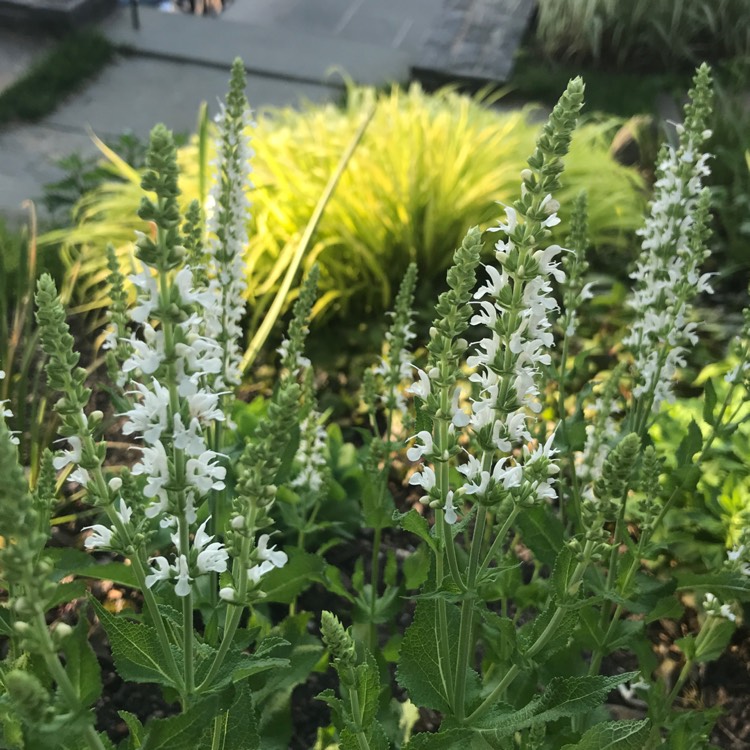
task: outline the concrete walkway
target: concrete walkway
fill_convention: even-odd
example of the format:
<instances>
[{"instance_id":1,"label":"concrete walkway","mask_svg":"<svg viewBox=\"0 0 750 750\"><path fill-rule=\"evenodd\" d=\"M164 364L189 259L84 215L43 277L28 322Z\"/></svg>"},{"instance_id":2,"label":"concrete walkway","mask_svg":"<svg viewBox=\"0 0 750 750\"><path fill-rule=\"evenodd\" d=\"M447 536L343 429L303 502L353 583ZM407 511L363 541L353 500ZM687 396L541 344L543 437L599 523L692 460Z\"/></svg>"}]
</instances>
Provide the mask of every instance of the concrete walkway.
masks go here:
<instances>
[{"instance_id":1,"label":"concrete walkway","mask_svg":"<svg viewBox=\"0 0 750 750\"><path fill-rule=\"evenodd\" d=\"M375 86L408 81L425 53L429 39L446 23L445 11L450 0L237 0L218 18L199 17L140 8L140 30L133 30L129 9L121 8L99 26L123 54L82 90L37 125L20 124L0 129L0 214L18 217L22 200L42 198L44 184L63 178L54 162L76 151L84 156L97 154L88 132L92 131L105 140L127 131L145 139L154 123L162 121L177 132L194 132L199 105L205 100L213 114L217 101L225 95L229 68L236 55L244 60L248 73L248 99L255 110L268 106L298 106L303 99L317 103L339 99L345 87L340 70L356 82ZM23 53L29 58L38 51L37 41L6 33L0 35L0 72L10 70L8 61L20 58L19 48L32 47ZM16 64L0 83L0 89L28 62ZM489 0L463 0L469 13L475 3ZM520 0L491 0L498 4L516 3Z\"/></svg>"}]
</instances>

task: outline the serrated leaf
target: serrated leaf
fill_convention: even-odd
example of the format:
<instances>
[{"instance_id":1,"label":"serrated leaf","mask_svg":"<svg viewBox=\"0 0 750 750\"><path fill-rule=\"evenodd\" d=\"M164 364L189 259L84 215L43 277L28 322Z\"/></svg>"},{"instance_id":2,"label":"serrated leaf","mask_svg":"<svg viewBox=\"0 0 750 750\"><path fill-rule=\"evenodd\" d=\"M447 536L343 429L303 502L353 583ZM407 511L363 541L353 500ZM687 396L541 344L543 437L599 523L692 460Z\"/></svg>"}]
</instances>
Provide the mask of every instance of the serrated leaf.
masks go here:
<instances>
[{"instance_id":1,"label":"serrated leaf","mask_svg":"<svg viewBox=\"0 0 750 750\"><path fill-rule=\"evenodd\" d=\"M324 558L295 547L284 548L288 556L288 560L283 568L275 568L263 577L261 586L265 601L289 604L303 591L316 581L323 581L326 564Z\"/></svg>"},{"instance_id":2,"label":"serrated leaf","mask_svg":"<svg viewBox=\"0 0 750 750\"><path fill-rule=\"evenodd\" d=\"M407 690L413 703L447 713L450 709L443 680L450 679L454 672L451 665L456 663L460 616L458 609L451 605L446 604L449 648L451 664L442 664L442 656L439 652L436 639L438 604L432 600L420 599L417 604L413 621L406 631L401 646L397 675L397 682ZM466 678L475 688L479 678L473 670L467 670ZM466 693L470 694L472 689L467 689Z\"/></svg>"},{"instance_id":3,"label":"serrated leaf","mask_svg":"<svg viewBox=\"0 0 750 750\"><path fill-rule=\"evenodd\" d=\"M453 729L433 734L424 732L414 735L406 746L404 750L466 750L471 747L472 734L471 730L461 729Z\"/></svg>"},{"instance_id":4,"label":"serrated leaf","mask_svg":"<svg viewBox=\"0 0 750 750\"><path fill-rule=\"evenodd\" d=\"M425 542L433 551L438 552L438 547L437 540L431 535L429 524L425 518L413 508L404 514L394 513L393 520L404 530L413 533Z\"/></svg>"},{"instance_id":5,"label":"serrated leaf","mask_svg":"<svg viewBox=\"0 0 750 750\"><path fill-rule=\"evenodd\" d=\"M243 685L237 692L235 699L227 711L219 714L223 716L222 732L212 734L211 750L259 750L260 744L252 696L247 685Z\"/></svg>"},{"instance_id":6,"label":"serrated leaf","mask_svg":"<svg viewBox=\"0 0 750 750\"><path fill-rule=\"evenodd\" d=\"M552 567L564 544L564 530L559 518L545 507L539 506L523 510L516 519L515 524L521 535L524 545L528 547L539 561L546 565Z\"/></svg>"},{"instance_id":7,"label":"serrated leaf","mask_svg":"<svg viewBox=\"0 0 750 750\"><path fill-rule=\"evenodd\" d=\"M88 621L82 615L72 633L62 642L62 649L66 659L65 671L76 692L82 706L88 707L96 701L102 692L101 670L98 661L88 640Z\"/></svg>"},{"instance_id":8,"label":"serrated leaf","mask_svg":"<svg viewBox=\"0 0 750 750\"><path fill-rule=\"evenodd\" d=\"M203 734L206 727L211 723L218 712L220 703L218 696L212 696L188 707L187 711L166 719L157 719L149 721L146 727L146 734L141 750L195 750L197 741Z\"/></svg>"},{"instance_id":9,"label":"serrated leaf","mask_svg":"<svg viewBox=\"0 0 750 750\"><path fill-rule=\"evenodd\" d=\"M173 680L164 670L165 656L154 628L144 624L131 622L123 617L114 617L96 601L91 599L96 613L109 639L118 674L126 681L146 683L152 682L171 687L175 687Z\"/></svg>"},{"instance_id":10,"label":"serrated leaf","mask_svg":"<svg viewBox=\"0 0 750 750\"><path fill-rule=\"evenodd\" d=\"M367 653L366 660L355 667L356 689L358 694L360 707L362 714L362 724L365 728L374 720L377 713L378 707L380 688L379 670L371 654Z\"/></svg>"},{"instance_id":11,"label":"serrated leaf","mask_svg":"<svg viewBox=\"0 0 750 750\"><path fill-rule=\"evenodd\" d=\"M644 750L652 728L648 719L638 721L617 721L598 724L587 731L577 743L565 745L561 750Z\"/></svg>"},{"instance_id":12,"label":"serrated leaf","mask_svg":"<svg viewBox=\"0 0 750 750\"><path fill-rule=\"evenodd\" d=\"M477 722L476 731L490 741L498 740L511 735L517 731L539 724L544 724L577 715L590 710L602 704L611 690L628 681L637 679L639 673L633 672L614 676L593 676L564 678L558 677L552 679L542 695L534 699L523 708L511 713L496 713L480 718Z\"/></svg>"},{"instance_id":13,"label":"serrated leaf","mask_svg":"<svg viewBox=\"0 0 750 750\"><path fill-rule=\"evenodd\" d=\"M720 599L730 600L734 599L744 602L750 601L750 578L738 572L727 570L719 570L706 573L680 573L676 574L678 591L687 590L706 591L712 593Z\"/></svg>"}]
</instances>

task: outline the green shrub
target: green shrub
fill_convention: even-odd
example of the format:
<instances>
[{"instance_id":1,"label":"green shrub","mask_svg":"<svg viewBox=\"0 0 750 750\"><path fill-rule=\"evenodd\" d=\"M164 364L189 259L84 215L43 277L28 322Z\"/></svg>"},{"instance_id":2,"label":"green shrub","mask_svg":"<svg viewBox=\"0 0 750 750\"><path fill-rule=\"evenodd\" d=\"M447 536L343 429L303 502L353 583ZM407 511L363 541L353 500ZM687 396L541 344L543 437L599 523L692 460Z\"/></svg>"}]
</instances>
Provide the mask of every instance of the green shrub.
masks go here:
<instances>
[{"instance_id":1,"label":"green shrub","mask_svg":"<svg viewBox=\"0 0 750 750\"><path fill-rule=\"evenodd\" d=\"M593 61L605 67L640 71L681 68L696 61L705 59L716 60L750 55L750 3L743 0L634 0L539 0L537 39L550 56L580 63Z\"/></svg>"},{"instance_id":2,"label":"green shrub","mask_svg":"<svg viewBox=\"0 0 750 750\"><path fill-rule=\"evenodd\" d=\"M266 111L259 117L255 145L250 243L245 257L251 305L276 291L285 268L277 259L291 256L329 178L371 104L377 103L374 116L322 217L303 266L320 262L322 299L317 308L339 315L385 310L410 261L417 261L428 300L429 290L443 278L452 252L469 226L489 223L497 213L496 201L508 201L517 190L519 173L539 131L528 109L500 113L481 102L447 89L430 96L416 86L381 94L369 89L353 89L343 110L333 105ZM562 206L568 205L584 183L589 189L593 245L623 251L641 217L646 197L641 177L633 170L616 163L608 151L614 120L584 124L573 139L571 165L561 195ZM118 247L121 261L131 257L134 231L147 228L134 215L142 194L139 174L108 150L113 178L82 198L76 209L74 228L49 235L42 242L64 241L70 261L79 264L81 296L87 296L108 277L103 249L109 241ZM199 171L196 142L180 150L183 207L199 194Z\"/></svg>"}]
</instances>

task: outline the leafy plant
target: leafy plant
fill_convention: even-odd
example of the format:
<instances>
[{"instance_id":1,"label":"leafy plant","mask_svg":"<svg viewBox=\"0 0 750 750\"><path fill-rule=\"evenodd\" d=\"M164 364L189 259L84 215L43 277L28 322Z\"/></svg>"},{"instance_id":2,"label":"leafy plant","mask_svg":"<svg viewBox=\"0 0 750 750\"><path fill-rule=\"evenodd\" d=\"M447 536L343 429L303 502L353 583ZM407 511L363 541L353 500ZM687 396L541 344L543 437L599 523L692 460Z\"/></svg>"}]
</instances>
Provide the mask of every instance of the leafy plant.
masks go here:
<instances>
[{"instance_id":1,"label":"leafy plant","mask_svg":"<svg viewBox=\"0 0 750 750\"><path fill-rule=\"evenodd\" d=\"M563 268L552 232L560 222L557 194L583 99L583 81L572 79L542 130L521 175L521 188L495 229L494 262L481 264L486 238L474 226L455 251L421 360L411 350L416 267L410 264L400 289L380 361L365 379L363 398L372 420L363 448L346 456L335 429L326 435L310 362L303 349L320 271L315 264L301 286L280 352L282 366L272 397L263 405L235 406L236 392L242 381L240 333L248 171L243 65L237 60L219 123L218 161L208 222L197 200L181 216L175 144L164 125L153 129L138 216L152 226L136 243L135 303L130 306L114 250L108 252L112 304L106 333L107 360L125 436L139 441L140 455L129 470L108 465L102 412L88 407L91 396L53 281L47 274L38 281L36 302L49 386L62 394L55 406L68 449L44 455L37 485L30 490L3 414L0 418L0 537L0 569L9 598L0 626L11 643L0 671L1 741L16 748L112 749L110 736L95 729L92 708L103 689L83 610L75 627L59 622L50 628L46 613L82 594L71 575L114 578L141 591L142 612L113 614L92 595L90 604L109 641L118 674L127 682L157 684L175 712L169 718L122 716L130 731L120 748L271 750L289 747L292 692L329 659L339 685L318 696L331 710L331 727L320 728L319 743L355 750L480 747L584 750L602 747L654 750L666 742L701 747L717 712L674 708L695 668L720 657L734 633L741 603L750 601L750 526L745 525L726 557L704 568L675 572L663 537L669 513L696 490L704 467L747 425L750 382L750 308L745 309L723 385L706 380L701 413L706 432L693 419L663 456L653 442L662 405L673 399L673 378L697 336L689 313L697 295L710 292L710 277L699 270L708 253L707 127L712 93L708 66L699 68L675 145L661 148L655 186L627 301L631 319L608 372L583 388L568 412L573 344L591 292L587 282L587 200L576 198ZM337 542L324 534L343 527L316 521L344 472L361 488L361 525L373 530L372 562L337 571L323 555ZM59 469L102 516L84 540L86 548L106 554L104 565L48 546ZM684 615L689 593L696 610L695 625L672 643L682 657L672 684L659 676L646 625ZM341 599L354 627L321 606L322 648L309 612L297 612L297 598L313 581ZM397 446L408 433L408 511L396 514L389 478ZM614 721L603 705L617 688L643 696L649 711L637 720ZM400 569L394 554L380 555L383 531L411 534L417 547ZM604 660L618 649L631 653L636 670L611 674ZM391 637L406 591L416 589L403 638ZM433 713L438 732L413 732L416 707ZM277 524L297 533L297 546L278 547ZM390 663L396 661L395 679L410 702L394 700ZM558 320L552 282L560 284L565 313ZM286 492L292 512L276 515Z\"/></svg>"},{"instance_id":2,"label":"leafy plant","mask_svg":"<svg viewBox=\"0 0 750 750\"><path fill-rule=\"evenodd\" d=\"M351 89L344 108L328 106L266 111L259 118L253 165L256 188L248 195L255 208L248 227L249 243L246 256L248 299L255 312L250 325L254 331L272 296L280 288L283 271L299 242L331 173L371 110L372 119L316 226L303 268L317 261L321 267L321 296L315 310L334 312L340 318L385 309L411 261L417 262L423 283L419 305L424 304L450 264L451 252L470 225L488 222L494 214L496 200L507 201L515 192L523 154L529 150L539 128L529 120L530 111L498 112L491 109L492 100L473 100L448 89L428 96L416 84L407 91L376 92L370 89ZM133 232L145 227L135 219L140 176L109 151L105 152L124 182L107 182L83 198L76 210L76 228L47 235L41 242L65 242L71 261L81 265L80 293L103 304L103 248L112 241L125 268L131 266ZM645 197L641 178L632 170L617 164L608 153L612 121L583 125L571 145L577 161L561 196L570 200L586 182L590 195L592 240L598 247L623 250L639 221ZM200 194L196 145L180 151L182 207Z\"/></svg>"},{"instance_id":3,"label":"leafy plant","mask_svg":"<svg viewBox=\"0 0 750 750\"><path fill-rule=\"evenodd\" d=\"M644 71L683 68L705 58L716 62L725 58L746 58L750 52L750 9L744 0L717 0L709 5L699 0L673 0L656 3L639 0L623 3L612 0L540 0L535 35L548 55L579 63L592 60L607 67Z\"/></svg>"}]
</instances>

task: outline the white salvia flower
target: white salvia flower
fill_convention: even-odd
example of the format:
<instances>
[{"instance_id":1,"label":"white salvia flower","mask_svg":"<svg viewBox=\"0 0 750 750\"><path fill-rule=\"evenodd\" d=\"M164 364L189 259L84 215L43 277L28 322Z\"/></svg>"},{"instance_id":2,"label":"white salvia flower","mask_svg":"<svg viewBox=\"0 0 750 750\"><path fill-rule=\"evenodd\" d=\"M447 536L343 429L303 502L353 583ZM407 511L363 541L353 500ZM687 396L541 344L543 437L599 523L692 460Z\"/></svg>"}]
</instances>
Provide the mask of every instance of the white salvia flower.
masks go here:
<instances>
[{"instance_id":1,"label":"white salvia flower","mask_svg":"<svg viewBox=\"0 0 750 750\"><path fill-rule=\"evenodd\" d=\"M262 577L275 568L282 568L287 563L288 559L287 555L282 551L276 550L275 546L269 548L268 543L271 537L267 534L263 534L258 540L257 549L257 555L261 562L253 566L247 570L248 581L256 586L259 583Z\"/></svg>"},{"instance_id":2,"label":"white salvia flower","mask_svg":"<svg viewBox=\"0 0 750 750\"><path fill-rule=\"evenodd\" d=\"M269 548L267 543L271 540L269 534L264 534L259 537L257 545L257 552L258 556L261 561L267 561L271 563L273 567L279 568L283 568L288 561L288 557L284 551L277 551L275 545Z\"/></svg>"},{"instance_id":3,"label":"white salvia flower","mask_svg":"<svg viewBox=\"0 0 750 750\"><path fill-rule=\"evenodd\" d=\"M145 577L145 583L148 588L152 588L155 583L164 580L169 580L171 573L171 569L166 558L162 556L157 556L149 561L155 565L151 567L151 573Z\"/></svg>"},{"instance_id":4,"label":"white salvia flower","mask_svg":"<svg viewBox=\"0 0 750 750\"><path fill-rule=\"evenodd\" d=\"M206 449L206 444L200 422L196 419L191 419L187 429L184 425L180 414L175 414L173 420L173 444L178 450L182 450L189 456L193 457L200 456Z\"/></svg>"},{"instance_id":5,"label":"white salvia flower","mask_svg":"<svg viewBox=\"0 0 750 750\"><path fill-rule=\"evenodd\" d=\"M466 483L463 489L465 494L472 495L484 496L489 488L491 476L488 471L481 471L478 477L474 478L474 480Z\"/></svg>"},{"instance_id":6,"label":"white salvia flower","mask_svg":"<svg viewBox=\"0 0 750 750\"><path fill-rule=\"evenodd\" d=\"M90 475L88 471L78 465L82 458L82 444L81 439L77 436L73 435L66 438L71 448L69 451L63 451L63 455L53 458L53 466L58 471L71 464L76 467L68 477L68 481L75 482L85 486L90 480Z\"/></svg>"},{"instance_id":7,"label":"white salvia flower","mask_svg":"<svg viewBox=\"0 0 750 750\"><path fill-rule=\"evenodd\" d=\"M691 299L698 293L711 293L708 274L699 275L698 268L707 253L702 243L694 238L694 218L701 210L702 178L711 173L707 165L708 155L700 153L701 140L683 130L679 149L666 148L660 163L650 214L645 226L638 233L642 239L642 251L631 277L637 284L627 303L636 315L629 332L623 341L635 354L634 368L639 377L639 382L633 392L636 398L651 397L651 412L658 412L663 402L674 400L670 384L678 366L684 366L684 345L696 343L695 326L686 320L686 312Z\"/></svg>"},{"instance_id":8,"label":"white salvia flower","mask_svg":"<svg viewBox=\"0 0 750 750\"><path fill-rule=\"evenodd\" d=\"M127 416L127 421L123 424L122 431L124 435L131 435L135 433L141 433L145 442L151 446L159 440L168 427L167 415L169 403L169 389L161 385L154 377L151 389L140 383L134 383L135 390L128 393L140 395L141 399L131 410L119 416Z\"/></svg>"},{"instance_id":9,"label":"white salvia flower","mask_svg":"<svg viewBox=\"0 0 750 750\"><path fill-rule=\"evenodd\" d=\"M159 292L156 279L150 268L144 266L141 272L129 275L129 279L138 291L137 302L135 306L130 310L129 315L134 322L145 325L152 316L154 311L159 305Z\"/></svg>"},{"instance_id":10,"label":"white salvia flower","mask_svg":"<svg viewBox=\"0 0 750 750\"><path fill-rule=\"evenodd\" d=\"M297 353L295 364L296 365L295 374L296 374L305 369L311 367L311 360L300 353ZM276 350L282 360L287 360L290 343L290 339L284 338L280 347Z\"/></svg>"},{"instance_id":11,"label":"white salvia flower","mask_svg":"<svg viewBox=\"0 0 750 750\"><path fill-rule=\"evenodd\" d=\"M420 486L428 493L435 487L436 481L436 476L434 470L428 466L424 466L421 472L416 472L409 478L409 484Z\"/></svg>"},{"instance_id":12,"label":"white salvia flower","mask_svg":"<svg viewBox=\"0 0 750 750\"><path fill-rule=\"evenodd\" d=\"M300 426L300 442L294 460L298 473L288 484L292 487L300 487L307 488L314 492L318 492L324 484L324 468L327 463L326 453L327 445L327 434L324 426L320 423L321 415L313 410L302 422Z\"/></svg>"},{"instance_id":13,"label":"white salvia flower","mask_svg":"<svg viewBox=\"0 0 750 750\"><path fill-rule=\"evenodd\" d=\"M196 564L200 573L216 572L220 573L227 570L228 552L220 542L212 542L215 536L209 535L204 531L209 519L206 519L196 532L193 543L193 549L198 551Z\"/></svg>"},{"instance_id":14,"label":"white salvia flower","mask_svg":"<svg viewBox=\"0 0 750 750\"><path fill-rule=\"evenodd\" d=\"M135 465L132 470L133 475L143 475L147 477L147 483L144 489L144 496L150 499L155 499L154 503L146 508L145 512L146 516L152 518L167 510L168 498L166 487L170 481L169 464L165 448L161 441L156 441L153 446L142 448L142 456L140 462Z\"/></svg>"},{"instance_id":15,"label":"white salvia flower","mask_svg":"<svg viewBox=\"0 0 750 750\"><path fill-rule=\"evenodd\" d=\"M431 390L431 386L430 379L427 373L415 366L414 367L418 374L418 381L414 383L406 389L406 392L416 396L424 400L429 397Z\"/></svg>"},{"instance_id":16,"label":"white salvia flower","mask_svg":"<svg viewBox=\"0 0 750 750\"><path fill-rule=\"evenodd\" d=\"M199 457L189 459L186 464L186 481L197 490L201 496L206 494L211 490L222 490L225 486L224 481L226 474L226 468L211 461L221 454L206 449Z\"/></svg>"},{"instance_id":17,"label":"white salvia flower","mask_svg":"<svg viewBox=\"0 0 750 750\"><path fill-rule=\"evenodd\" d=\"M244 253L248 243L247 229L250 203L247 196L253 185L250 176L253 153L248 132L254 124L246 99L242 93L241 70L233 71L231 92L226 105L222 102L216 119L218 135L215 176L208 200L213 208L208 215L207 227L209 238L206 248L208 258L206 270L211 279L207 290L214 302L205 304L204 327L206 335L221 342L224 348L220 371L213 373L212 386L218 390L241 383L241 321L244 314L246 285L244 266Z\"/></svg>"},{"instance_id":18,"label":"white salvia flower","mask_svg":"<svg viewBox=\"0 0 750 750\"><path fill-rule=\"evenodd\" d=\"M220 394L216 393L211 393L204 390L200 390L195 393L187 396L186 399L188 404L189 414L191 419L197 419L203 426L208 425L215 421L224 421L225 416L219 405L219 400Z\"/></svg>"},{"instance_id":19,"label":"white salvia flower","mask_svg":"<svg viewBox=\"0 0 750 750\"><path fill-rule=\"evenodd\" d=\"M132 354L123 362L122 369L124 373L139 371L145 375L151 375L159 368L164 359L164 339L162 330L156 330L146 322L143 326L143 341L136 338L135 334L131 334L128 345Z\"/></svg>"},{"instance_id":20,"label":"white salvia flower","mask_svg":"<svg viewBox=\"0 0 750 750\"><path fill-rule=\"evenodd\" d=\"M254 585L258 584L263 576L275 568L271 561L263 561L261 564L253 566L247 570L248 581Z\"/></svg>"},{"instance_id":21,"label":"white salvia flower","mask_svg":"<svg viewBox=\"0 0 750 750\"><path fill-rule=\"evenodd\" d=\"M415 439L422 442L416 444L407 450L407 458L413 462L419 461L424 456L429 456L433 450L433 441L431 433L429 431L423 430L408 440Z\"/></svg>"},{"instance_id":22,"label":"white salvia flower","mask_svg":"<svg viewBox=\"0 0 750 750\"><path fill-rule=\"evenodd\" d=\"M192 579L189 574L189 565L187 557L183 554L180 554L177 563L177 582L175 586L175 592L178 596L182 597L189 596L191 589L190 583Z\"/></svg>"},{"instance_id":23,"label":"white salvia flower","mask_svg":"<svg viewBox=\"0 0 750 750\"><path fill-rule=\"evenodd\" d=\"M88 527L84 527L83 531L90 530L93 532L85 539L84 545L86 549L96 549L105 547L108 548L111 544L113 534L112 530L100 524L96 524Z\"/></svg>"},{"instance_id":24,"label":"white salvia flower","mask_svg":"<svg viewBox=\"0 0 750 750\"><path fill-rule=\"evenodd\" d=\"M460 400L462 392L460 387L455 387L451 405L452 425L460 429L466 427L470 422L470 416L464 412L460 405Z\"/></svg>"},{"instance_id":25,"label":"white salvia flower","mask_svg":"<svg viewBox=\"0 0 750 750\"><path fill-rule=\"evenodd\" d=\"M446 501L443 507L445 522L451 525L455 524L458 520L455 507L453 503L453 499L454 495L453 491L449 491L446 496Z\"/></svg>"}]
</instances>

